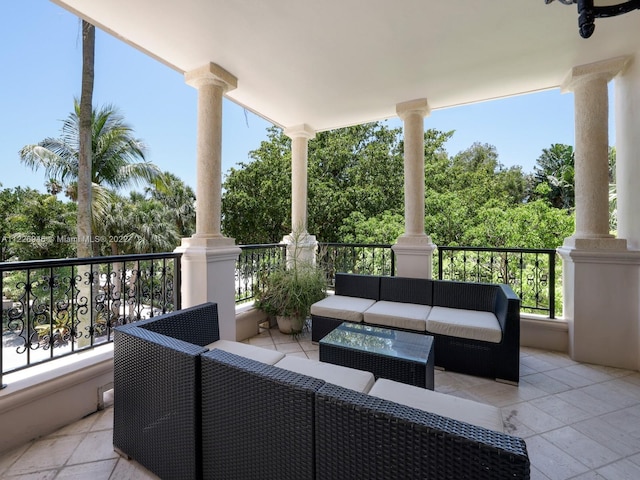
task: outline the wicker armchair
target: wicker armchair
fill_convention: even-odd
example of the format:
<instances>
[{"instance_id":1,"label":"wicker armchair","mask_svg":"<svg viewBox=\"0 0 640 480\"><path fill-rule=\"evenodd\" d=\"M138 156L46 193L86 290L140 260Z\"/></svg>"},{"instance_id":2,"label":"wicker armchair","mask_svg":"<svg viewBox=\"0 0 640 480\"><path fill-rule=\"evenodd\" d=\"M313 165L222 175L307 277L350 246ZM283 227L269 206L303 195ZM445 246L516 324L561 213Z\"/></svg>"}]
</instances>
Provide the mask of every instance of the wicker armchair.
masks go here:
<instances>
[{"instance_id":1,"label":"wicker armchair","mask_svg":"<svg viewBox=\"0 0 640 480\"><path fill-rule=\"evenodd\" d=\"M182 478L201 479L202 453L200 427L201 405L200 368L200 355L208 350L202 347L219 339L217 304L209 303L116 328L114 342L114 420L113 443L116 450L138 462L163 479Z\"/></svg>"}]
</instances>

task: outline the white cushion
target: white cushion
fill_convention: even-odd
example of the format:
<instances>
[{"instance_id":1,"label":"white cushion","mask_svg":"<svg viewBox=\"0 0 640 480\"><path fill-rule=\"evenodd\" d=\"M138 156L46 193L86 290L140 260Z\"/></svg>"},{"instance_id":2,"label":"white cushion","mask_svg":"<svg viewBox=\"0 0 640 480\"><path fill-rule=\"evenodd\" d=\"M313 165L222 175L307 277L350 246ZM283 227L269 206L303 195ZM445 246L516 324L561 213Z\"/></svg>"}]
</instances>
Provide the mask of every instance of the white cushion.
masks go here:
<instances>
[{"instance_id":1,"label":"white cushion","mask_svg":"<svg viewBox=\"0 0 640 480\"><path fill-rule=\"evenodd\" d=\"M386 301L378 301L364 312L363 317L366 323L374 324L413 330L424 332L426 329L426 320L431 309L431 306L425 305Z\"/></svg>"},{"instance_id":2,"label":"white cushion","mask_svg":"<svg viewBox=\"0 0 640 480\"><path fill-rule=\"evenodd\" d=\"M365 393L369 392L375 381L375 378L372 373L347 367L332 364L304 358L298 356L288 355L274 365L274 366L298 373L323 380L329 383L360 392Z\"/></svg>"},{"instance_id":3,"label":"white cushion","mask_svg":"<svg viewBox=\"0 0 640 480\"><path fill-rule=\"evenodd\" d=\"M493 406L466 399L429 390L414 386L385 379L378 379L370 390L369 395L435 414L489 429L495 431L504 432L501 410Z\"/></svg>"},{"instance_id":4,"label":"white cushion","mask_svg":"<svg viewBox=\"0 0 640 480\"><path fill-rule=\"evenodd\" d=\"M311 314L323 317L332 318L359 323L363 321L363 312L376 302L375 300L355 297L336 295L331 295L315 303L311 307Z\"/></svg>"},{"instance_id":5,"label":"white cushion","mask_svg":"<svg viewBox=\"0 0 640 480\"><path fill-rule=\"evenodd\" d=\"M502 339L502 331L499 323L495 315L491 312L450 308L446 307L434 306L429 314L427 318L426 330L432 333L495 343L500 343Z\"/></svg>"},{"instance_id":6,"label":"white cushion","mask_svg":"<svg viewBox=\"0 0 640 480\"><path fill-rule=\"evenodd\" d=\"M224 340L219 340L206 346L209 350L218 349L253 360L272 365L286 356L282 352L234 341Z\"/></svg>"}]
</instances>

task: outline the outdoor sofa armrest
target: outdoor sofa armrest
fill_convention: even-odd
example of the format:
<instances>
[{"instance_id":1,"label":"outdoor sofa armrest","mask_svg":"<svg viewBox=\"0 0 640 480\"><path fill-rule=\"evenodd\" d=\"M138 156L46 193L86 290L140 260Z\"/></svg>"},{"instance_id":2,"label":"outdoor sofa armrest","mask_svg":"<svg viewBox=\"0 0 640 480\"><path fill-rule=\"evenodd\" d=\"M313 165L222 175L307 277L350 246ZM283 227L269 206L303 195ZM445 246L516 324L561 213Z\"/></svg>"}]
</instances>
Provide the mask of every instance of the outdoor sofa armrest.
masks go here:
<instances>
[{"instance_id":1,"label":"outdoor sofa armrest","mask_svg":"<svg viewBox=\"0 0 640 480\"><path fill-rule=\"evenodd\" d=\"M114 419L113 444L115 448L138 462L161 478L201 478L200 395L200 355L207 350L202 347L131 324L115 328L114 347Z\"/></svg>"}]
</instances>

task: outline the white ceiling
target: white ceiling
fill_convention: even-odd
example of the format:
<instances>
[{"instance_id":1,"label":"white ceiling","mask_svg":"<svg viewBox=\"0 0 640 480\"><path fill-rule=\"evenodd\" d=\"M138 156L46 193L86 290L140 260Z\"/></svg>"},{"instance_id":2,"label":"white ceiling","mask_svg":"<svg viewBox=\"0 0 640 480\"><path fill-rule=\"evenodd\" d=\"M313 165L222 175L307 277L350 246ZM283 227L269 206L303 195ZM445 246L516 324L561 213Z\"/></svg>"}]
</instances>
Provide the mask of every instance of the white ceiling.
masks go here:
<instances>
[{"instance_id":1,"label":"white ceiling","mask_svg":"<svg viewBox=\"0 0 640 480\"><path fill-rule=\"evenodd\" d=\"M555 2L547 6L542 0L125 0L51 0L183 73L213 61L237 77L239 86L226 97L278 125L288 127L306 124L319 131L395 116L396 103L427 97L432 110L491 99L558 87L572 67L640 51L640 10L613 18L597 19L595 32L589 40L579 37L577 8Z\"/></svg>"}]
</instances>

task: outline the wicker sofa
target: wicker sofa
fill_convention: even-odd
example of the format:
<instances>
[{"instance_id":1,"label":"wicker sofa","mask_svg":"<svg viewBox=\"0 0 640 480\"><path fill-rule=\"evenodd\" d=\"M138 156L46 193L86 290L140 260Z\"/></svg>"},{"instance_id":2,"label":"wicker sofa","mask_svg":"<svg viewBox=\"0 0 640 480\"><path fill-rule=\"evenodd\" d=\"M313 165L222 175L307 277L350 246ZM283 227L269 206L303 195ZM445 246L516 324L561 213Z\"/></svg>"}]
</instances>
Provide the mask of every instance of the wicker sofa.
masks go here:
<instances>
[{"instance_id":1,"label":"wicker sofa","mask_svg":"<svg viewBox=\"0 0 640 480\"><path fill-rule=\"evenodd\" d=\"M388 479L449 478L498 479L529 478L530 464L524 440L490 429L404 405L368 393L369 385L358 391L317 378L239 355L217 348L209 349L205 346L218 337L216 304L198 306L122 327L116 329L114 357L114 446L120 453L136 460L161 478L218 479L340 479L347 478ZM406 385L431 395L449 396Z\"/></svg>"},{"instance_id":2,"label":"wicker sofa","mask_svg":"<svg viewBox=\"0 0 640 480\"><path fill-rule=\"evenodd\" d=\"M384 327L417 332L435 336L435 365L446 370L486 377L517 384L519 380L520 313L520 300L508 285L475 283L396 277L386 277L338 273L335 280L335 294L313 305L311 309L312 327L312 340L317 342L344 321L362 322Z\"/></svg>"}]
</instances>

